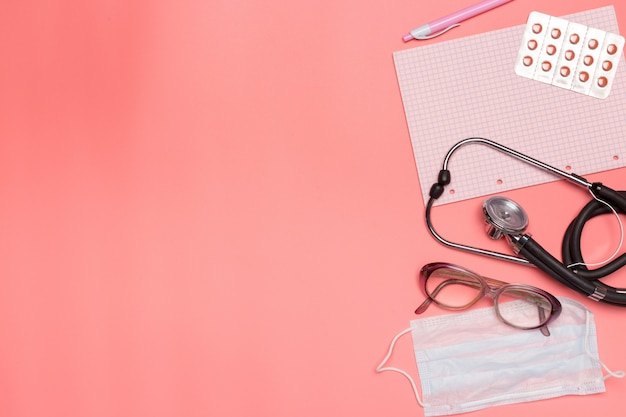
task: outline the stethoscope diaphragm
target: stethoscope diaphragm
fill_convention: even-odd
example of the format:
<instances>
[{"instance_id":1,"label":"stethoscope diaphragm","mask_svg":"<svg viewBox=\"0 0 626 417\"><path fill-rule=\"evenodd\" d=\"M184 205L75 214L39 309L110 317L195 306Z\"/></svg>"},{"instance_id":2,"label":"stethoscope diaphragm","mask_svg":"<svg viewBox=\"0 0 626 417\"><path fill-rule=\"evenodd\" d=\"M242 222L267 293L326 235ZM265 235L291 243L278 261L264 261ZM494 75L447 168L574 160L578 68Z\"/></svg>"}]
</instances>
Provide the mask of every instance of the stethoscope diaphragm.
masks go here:
<instances>
[{"instance_id":1,"label":"stethoscope diaphragm","mask_svg":"<svg viewBox=\"0 0 626 417\"><path fill-rule=\"evenodd\" d=\"M519 234L524 232L528 225L528 216L522 207L517 203L511 199L500 196L495 196L484 201L482 208L487 226L487 233L490 238L495 240L499 239L505 235Z\"/></svg>"}]
</instances>

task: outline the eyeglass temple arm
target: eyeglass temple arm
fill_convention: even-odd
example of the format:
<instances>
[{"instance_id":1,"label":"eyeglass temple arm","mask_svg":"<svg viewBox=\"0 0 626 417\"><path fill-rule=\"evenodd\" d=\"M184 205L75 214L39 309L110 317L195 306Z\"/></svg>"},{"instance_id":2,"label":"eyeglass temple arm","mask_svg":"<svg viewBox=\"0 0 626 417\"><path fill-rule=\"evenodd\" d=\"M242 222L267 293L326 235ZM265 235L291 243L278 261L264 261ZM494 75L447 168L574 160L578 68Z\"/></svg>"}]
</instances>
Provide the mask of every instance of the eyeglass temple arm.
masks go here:
<instances>
[{"instance_id":1,"label":"eyeglass temple arm","mask_svg":"<svg viewBox=\"0 0 626 417\"><path fill-rule=\"evenodd\" d=\"M415 310L415 314L420 314L424 312L432 302L433 300L431 297L427 297L421 305Z\"/></svg>"},{"instance_id":2,"label":"eyeglass temple arm","mask_svg":"<svg viewBox=\"0 0 626 417\"><path fill-rule=\"evenodd\" d=\"M538 303L537 306L539 314L540 322L544 322L546 319L545 311ZM547 326L547 324L545 324L539 328L541 332L544 336L548 337L550 336L550 332Z\"/></svg>"}]
</instances>

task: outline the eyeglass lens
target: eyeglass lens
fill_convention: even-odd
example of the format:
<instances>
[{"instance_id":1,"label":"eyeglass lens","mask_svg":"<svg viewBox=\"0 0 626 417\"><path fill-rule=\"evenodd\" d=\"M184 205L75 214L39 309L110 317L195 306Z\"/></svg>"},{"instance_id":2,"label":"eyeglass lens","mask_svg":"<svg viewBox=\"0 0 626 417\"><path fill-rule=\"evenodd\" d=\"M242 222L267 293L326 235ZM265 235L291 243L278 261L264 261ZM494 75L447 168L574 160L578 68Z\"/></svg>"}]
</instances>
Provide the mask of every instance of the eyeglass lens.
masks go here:
<instances>
[{"instance_id":1,"label":"eyeglass lens","mask_svg":"<svg viewBox=\"0 0 626 417\"><path fill-rule=\"evenodd\" d=\"M504 321L518 328L536 328L546 323L550 317L552 309L550 301L541 294L525 289L517 289L513 286L502 291L498 296L496 302L500 315ZM517 301L514 303L509 303L509 301Z\"/></svg>"},{"instance_id":2,"label":"eyeglass lens","mask_svg":"<svg viewBox=\"0 0 626 417\"><path fill-rule=\"evenodd\" d=\"M463 272L447 268L440 268L433 271L428 277L426 283L426 291L428 295L440 305L452 309L462 309L469 306L484 294L482 283L473 276Z\"/></svg>"},{"instance_id":3,"label":"eyeglass lens","mask_svg":"<svg viewBox=\"0 0 626 417\"><path fill-rule=\"evenodd\" d=\"M498 292L495 300L501 319L510 325L523 329L539 327L548 321L552 309L550 301L541 294L519 285L508 285ZM488 289L484 287L484 283L470 273L448 268L442 268L434 271L428 276L426 283L426 291L432 299L436 301L440 306L451 309L460 309L467 308L479 299L483 297ZM517 301L510 304L509 301Z\"/></svg>"}]
</instances>

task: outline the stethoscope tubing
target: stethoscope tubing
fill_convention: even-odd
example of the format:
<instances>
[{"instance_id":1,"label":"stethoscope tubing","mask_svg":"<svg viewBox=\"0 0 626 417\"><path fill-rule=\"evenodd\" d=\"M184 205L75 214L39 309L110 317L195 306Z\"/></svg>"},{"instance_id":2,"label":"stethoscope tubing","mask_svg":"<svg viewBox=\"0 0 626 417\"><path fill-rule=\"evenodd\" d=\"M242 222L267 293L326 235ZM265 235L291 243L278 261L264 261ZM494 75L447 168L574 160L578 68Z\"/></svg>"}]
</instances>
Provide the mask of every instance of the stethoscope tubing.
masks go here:
<instances>
[{"instance_id":1,"label":"stethoscope tubing","mask_svg":"<svg viewBox=\"0 0 626 417\"><path fill-rule=\"evenodd\" d=\"M529 264L530 262L524 258L503 253L484 249L462 244L456 243L448 240L443 237L437 232L432 223L431 214L432 207L435 200L435 198L431 197L428 202L426 208L426 214L425 216L428 229L432 236L441 243L452 248L475 253L481 255L523 264Z\"/></svg>"},{"instance_id":2,"label":"stethoscope tubing","mask_svg":"<svg viewBox=\"0 0 626 417\"><path fill-rule=\"evenodd\" d=\"M600 279L626 265L626 254L622 254L608 264L590 271L584 264L580 247L580 241L584 225L591 218L611 211L604 203L609 205L618 212L626 214L626 191L616 191L599 183L592 183L580 176L568 173L486 138L472 137L456 143L446 154L437 182L431 188L425 216L429 232L441 243L450 247L494 258L535 266L561 283L594 300L626 307L626 289L620 289L601 283ZM565 234L562 250L564 262L559 261L527 234L506 235L519 257L449 241L436 232L431 220L431 212L434 201L442 195L445 187L451 180L448 165L451 157L459 148L472 143L482 144L536 167L568 180L589 190L595 198L585 206L581 212L570 224Z\"/></svg>"},{"instance_id":3,"label":"stethoscope tubing","mask_svg":"<svg viewBox=\"0 0 626 417\"><path fill-rule=\"evenodd\" d=\"M604 214L612 213L610 208L605 204L594 199L589 202L581 211L577 217L572 221L565 232L563 240L562 253L563 263L566 265L581 265L577 267L576 274L588 280L597 280L617 271L622 267L626 265L626 254L622 254L611 262L594 270L590 270L585 267L580 243L584 226L591 218ZM601 186L602 190L596 190L597 197L609 203L613 208L622 213L626 213L626 192L612 190L607 187Z\"/></svg>"},{"instance_id":4,"label":"stethoscope tubing","mask_svg":"<svg viewBox=\"0 0 626 417\"><path fill-rule=\"evenodd\" d=\"M445 156L442 169L444 170L448 170L449 161L453 153L465 145L475 143L482 144L493 148L499 151L531 165L549 172L557 176L559 176L585 188L589 188L593 185L584 178L575 174L571 174L510 148L485 138L477 137L471 137L460 141L453 145Z\"/></svg>"},{"instance_id":5,"label":"stethoscope tubing","mask_svg":"<svg viewBox=\"0 0 626 417\"><path fill-rule=\"evenodd\" d=\"M527 259L536 267L563 284L574 290L595 300L619 306L626 307L626 291L601 283L597 280L588 280L578 275L567 268L559 261L551 255L534 240L531 237L521 249L519 253Z\"/></svg>"}]
</instances>

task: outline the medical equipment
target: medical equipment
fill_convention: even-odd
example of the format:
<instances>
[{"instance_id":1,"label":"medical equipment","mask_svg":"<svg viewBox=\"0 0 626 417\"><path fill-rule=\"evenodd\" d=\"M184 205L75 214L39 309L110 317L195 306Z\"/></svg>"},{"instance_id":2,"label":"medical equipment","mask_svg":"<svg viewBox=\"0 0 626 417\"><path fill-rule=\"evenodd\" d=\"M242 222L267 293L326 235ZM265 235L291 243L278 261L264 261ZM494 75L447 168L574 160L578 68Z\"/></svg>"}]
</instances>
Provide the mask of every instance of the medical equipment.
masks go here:
<instances>
[{"instance_id":1,"label":"medical equipment","mask_svg":"<svg viewBox=\"0 0 626 417\"><path fill-rule=\"evenodd\" d=\"M557 318L561 312L562 307L558 299L549 293L536 287L520 284L511 284L498 280L481 276L460 266L442 262L427 264L421 268L419 276L420 287L427 298L415 311L416 315L423 313L432 302L443 308L451 310L464 310L475 304L485 296L489 296L493 299L496 315L500 321L510 326L524 330L540 329L542 334L549 337L548 323ZM506 307L508 301L518 301L516 311Z\"/></svg>"},{"instance_id":2,"label":"medical equipment","mask_svg":"<svg viewBox=\"0 0 626 417\"><path fill-rule=\"evenodd\" d=\"M472 137L460 141L451 148L446 155L436 183L431 186L425 216L429 231L440 243L453 248L496 258L535 266L566 286L596 301L626 307L626 288L616 288L601 282L600 279L618 270L626 264L626 254L622 254L603 266L592 270L587 268L581 253L581 237L584 225L592 218L607 213L626 213L626 191L616 191L598 182L592 183L578 175L568 173L490 140L479 137ZM594 198L584 206L578 215L570 224L565 233L562 246L563 263L554 257L530 236L524 232L528 223L528 218L525 212L516 202L504 197L493 197L483 203L483 213L488 226L489 237L497 239L504 236L512 247L515 255L511 255L448 241L436 232L431 220L431 212L434 201L442 195L446 185L452 180L448 165L452 154L462 147L469 144L482 144L536 167L544 170L589 190Z\"/></svg>"}]
</instances>

